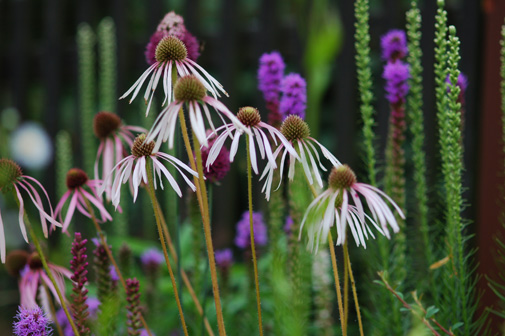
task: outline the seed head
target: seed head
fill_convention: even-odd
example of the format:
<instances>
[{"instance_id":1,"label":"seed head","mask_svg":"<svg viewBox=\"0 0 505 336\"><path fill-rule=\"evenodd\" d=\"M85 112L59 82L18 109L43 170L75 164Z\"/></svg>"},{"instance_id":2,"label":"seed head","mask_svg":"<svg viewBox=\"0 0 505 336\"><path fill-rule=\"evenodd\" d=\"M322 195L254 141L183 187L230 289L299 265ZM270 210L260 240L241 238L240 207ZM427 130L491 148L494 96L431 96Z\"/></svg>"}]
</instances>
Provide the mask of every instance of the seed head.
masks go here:
<instances>
[{"instance_id":1,"label":"seed head","mask_svg":"<svg viewBox=\"0 0 505 336\"><path fill-rule=\"evenodd\" d=\"M7 271L11 276L15 277L19 276L20 273L27 263L29 257L29 253L23 250L15 250L11 252L6 256L6 261L5 266Z\"/></svg>"},{"instance_id":2,"label":"seed head","mask_svg":"<svg viewBox=\"0 0 505 336\"><path fill-rule=\"evenodd\" d=\"M72 168L67 172L66 181L67 187L70 189L74 189L82 186L88 181L88 177L86 173L82 170L78 168Z\"/></svg>"},{"instance_id":3,"label":"seed head","mask_svg":"<svg viewBox=\"0 0 505 336\"><path fill-rule=\"evenodd\" d=\"M135 157L139 158L143 156L150 156L155 146L155 142L153 141L146 143L145 138L146 140L146 135L144 134L139 134L134 141L132 148L132 153Z\"/></svg>"},{"instance_id":4,"label":"seed head","mask_svg":"<svg viewBox=\"0 0 505 336\"><path fill-rule=\"evenodd\" d=\"M251 127L255 126L262 121L259 113L257 109L249 106L239 108L239 112L237 113L237 117L245 126L249 126Z\"/></svg>"},{"instance_id":5,"label":"seed head","mask_svg":"<svg viewBox=\"0 0 505 336\"><path fill-rule=\"evenodd\" d=\"M13 161L9 159L5 159L1 158L0 161L0 190L6 187L15 183L22 175L21 167Z\"/></svg>"},{"instance_id":6,"label":"seed head","mask_svg":"<svg viewBox=\"0 0 505 336\"><path fill-rule=\"evenodd\" d=\"M281 127L281 133L285 136L288 141L298 140L306 138L310 136L310 130L308 124L304 120L299 117L295 115L289 115L284 121Z\"/></svg>"},{"instance_id":7,"label":"seed head","mask_svg":"<svg viewBox=\"0 0 505 336\"><path fill-rule=\"evenodd\" d=\"M193 75L188 75L178 79L174 87L174 96L176 101L190 101L201 100L205 97L206 93L205 87L198 78Z\"/></svg>"},{"instance_id":8,"label":"seed head","mask_svg":"<svg viewBox=\"0 0 505 336\"><path fill-rule=\"evenodd\" d=\"M103 139L114 133L121 125L121 120L118 115L105 111L101 111L95 115L93 125L94 133L99 139Z\"/></svg>"},{"instance_id":9,"label":"seed head","mask_svg":"<svg viewBox=\"0 0 505 336\"><path fill-rule=\"evenodd\" d=\"M183 42L174 36L169 35L165 37L161 40L156 48L155 55L156 61L160 62L169 61L180 61L184 60L187 56L187 51L186 47Z\"/></svg>"},{"instance_id":10,"label":"seed head","mask_svg":"<svg viewBox=\"0 0 505 336\"><path fill-rule=\"evenodd\" d=\"M30 268L30 269L34 270L41 269L43 266L40 255L36 252L32 252L32 253L28 258L28 262L27 262Z\"/></svg>"},{"instance_id":11,"label":"seed head","mask_svg":"<svg viewBox=\"0 0 505 336\"><path fill-rule=\"evenodd\" d=\"M356 175L347 164L345 164L338 167L333 167L333 168L330 174L328 183L332 189L336 190L349 188L357 182Z\"/></svg>"}]
</instances>

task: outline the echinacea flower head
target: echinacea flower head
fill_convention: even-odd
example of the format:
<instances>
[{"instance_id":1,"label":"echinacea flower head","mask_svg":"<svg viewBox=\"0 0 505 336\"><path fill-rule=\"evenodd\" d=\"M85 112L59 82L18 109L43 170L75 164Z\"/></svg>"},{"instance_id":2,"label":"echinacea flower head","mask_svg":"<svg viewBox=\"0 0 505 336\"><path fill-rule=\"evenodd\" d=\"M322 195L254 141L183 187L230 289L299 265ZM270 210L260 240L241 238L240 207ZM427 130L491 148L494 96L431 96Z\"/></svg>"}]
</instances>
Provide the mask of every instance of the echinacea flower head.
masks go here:
<instances>
[{"instance_id":1,"label":"echinacea flower head","mask_svg":"<svg viewBox=\"0 0 505 336\"><path fill-rule=\"evenodd\" d=\"M235 244L239 247L243 249L249 248L251 244L250 225L249 211L245 211L236 226L236 231ZM262 214L259 212L253 212L253 223L254 239L255 245L262 246L266 245L268 240L267 233L267 228L264 222Z\"/></svg>"},{"instance_id":2,"label":"echinacea flower head","mask_svg":"<svg viewBox=\"0 0 505 336\"><path fill-rule=\"evenodd\" d=\"M25 241L29 243L24 221L25 209L25 202L20 191L26 192L39 213L44 236L48 238L48 231L47 222L59 227L63 226L54 219L54 213L47 193L43 186L37 180L32 177L22 174L21 168L13 160L2 158L0 160L0 192L6 194L10 192L14 193L17 199L19 206L19 223L21 232ZM2 263L5 263L6 248L5 241L5 237L2 218L0 208L0 256ZM35 186L41 189L44 196L48 203L49 213L44 208L42 198Z\"/></svg>"},{"instance_id":3,"label":"echinacea flower head","mask_svg":"<svg viewBox=\"0 0 505 336\"><path fill-rule=\"evenodd\" d=\"M279 109L284 119L291 114L299 116L301 119L305 119L305 113L307 100L306 83L305 79L298 74L294 73L290 73L283 79L282 86L282 96Z\"/></svg>"},{"instance_id":4,"label":"echinacea flower head","mask_svg":"<svg viewBox=\"0 0 505 336\"><path fill-rule=\"evenodd\" d=\"M240 108L237 114L237 118L245 127L247 131L245 136L249 137L249 148L252 170L258 175L258 168L256 146L262 159L267 158L270 165L276 168L277 166L273 155L273 151L265 131L267 130L275 144L282 143L291 155L297 156L296 152L280 131L266 123L262 122L258 110L249 106ZM211 166L215 161L225 142L228 137L233 139L231 146L229 159L232 163L237 152L242 131L233 124L225 124L216 130L216 132L223 131L218 137L213 144L206 162L206 167Z\"/></svg>"},{"instance_id":5,"label":"echinacea flower head","mask_svg":"<svg viewBox=\"0 0 505 336\"><path fill-rule=\"evenodd\" d=\"M148 159L152 163L152 167L154 184L154 188L157 189L158 181L163 190L162 176L165 176L176 193L182 198L182 194L177 182L161 161L167 162L174 166L193 191L197 190L194 185L181 170L181 168L195 177L199 175L181 161L175 157L161 152L154 152L155 143L152 141L146 141L146 134L140 134L134 141L131 151L132 154L126 157L118 163L108 175L99 189L99 194L103 193L108 182L114 175L114 180L112 186L112 202L117 209L120 201L120 186L130 180L133 191L133 201L135 202L138 194L138 190L142 182L148 185L147 168Z\"/></svg>"},{"instance_id":6,"label":"echinacea flower head","mask_svg":"<svg viewBox=\"0 0 505 336\"><path fill-rule=\"evenodd\" d=\"M215 257L216 265L220 268L224 270L229 269L233 263L233 253L231 249L229 248L224 248L226 249L216 250L215 253Z\"/></svg>"},{"instance_id":7,"label":"echinacea flower head","mask_svg":"<svg viewBox=\"0 0 505 336\"><path fill-rule=\"evenodd\" d=\"M34 252L29 256L27 264L21 272L21 278L19 282L20 300L21 305L26 308L34 308L38 305L36 300L39 289L45 290L44 287L47 287L57 302L60 302L55 288L49 277L44 269L40 256L37 252ZM64 278L71 279L73 273L69 270L63 267L48 262L49 269L53 276L60 291L64 293L65 283Z\"/></svg>"},{"instance_id":8,"label":"echinacea flower head","mask_svg":"<svg viewBox=\"0 0 505 336\"><path fill-rule=\"evenodd\" d=\"M388 62L384 68L383 77L386 81L385 89L387 93L386 97L392 106L400 103L404 103L407 94L409 89L408 80L410 77L410 72L409 65L400 61L395 62Z\"/></svg>"},{"instance_id":9,"label":"echinacea flower head","mask_svg":"<svg viewBox=\"0 0 505 336\"><path fill-rule=\"evenodd\" d=\"M383 60L388 61L395 61L399 59L401 60L407 56L408 52L407 40L405 31L401 30L391 30L381 37L381 42L382 56Z\"/></svg>"},{"instance_id":10,"label":"echinacea flower head","mask_svg":"<svg viewBox=\"0 0 505 336\"><path fill-rule=\"evenodd\" d=\"M21 271L23 270L27 263L30 255L29 253L23 250L15 250L8 253L6 259L5 266L6 270L11 276L16 277L20 276Z\"/></svg>"},{"instance_id":11,"label":"echinacea flower head","mask_svg":"<svg viewBox=\"0 0 505 336\"><path fill-rule=\"evenodd\" d=\"M146 90L144 96L145 101L147 105L146 115L148 114L154 93L161 78L165 97L163 104L172 102L172 68L180 78L191 74L200 80L205 89L209 91L215 98L220 97L220 92L226 95L228 95L220 83L216 80L206 71L194 61L188 58L188 52L186 47L180 39L172 35L169 35L162 38L156 47L155 56L156 62L151 65L124 95L119 98L122 99L128 96L133 92L130 103L135 99L143 84L149 76L151 76Z\"/></svg>"},{"instance_id":12,"label":"echinacea flower head","mask_svg":"<svg viewBox=\"0 0 505 336\"><path fill-rule=\"evenodd\" d=\"M97 192L98 188L101 184L101 180L90 180L85 172L78 168L73 168L68 171L66 178L67 190L58 203L55 210L55 215L58 215L61 221L64 204L70 199L70 202L63 223L63 232L66 232L75 212L76 209L86 217L91 218L92 216L86 203L87 201L98 210L100 217L96 219L102 222L113 220L111 216L105 208L101 198Z\"/></svg>"},{"instance_id":13,"label":"echinacea flower head","mask_svg":"<svg viewBox=\"0 0 505 336\"><path fill-rule=\"evenodd\" d=\"M280 173L280 181L282 181L284 166L287 156L289 163L288 176L289 180L293 180L295 172L295 165L296 161L300 162L309 184L313 185L316 181L321 188L323 185L319 168L325 171L327 170L321 162L319 150L325 158L329 160L332 166L339 166L340 162L321 144L316 140L310 136L310 130L308 124L302 119L295 115L290 115L284 121L281 127L280 131L299 155L295 156L282 142L273 154L275 160L279 155L281 156ZM269 161L266 166L259 180L266 178L262 190L265 194L267 201L270 198L273 176L276 166Z\"/></svg>"},{"instance_id":14,"label":"echinacea flower head","mask_svg":"<svg viewBox=\"0 0 505 336\"><path fill-rule=\"evenodd\" d=\"M328 181L328 189L315 198L306 211L300 227L300 236L305 225L309 241L308 247L312 250L317 249L320 242L325 242L331 227L335 224L337 231L337 245L343 244L346 240L346 231L348 225L357 246L362 245L366 248L366 239L370 236L375 238L368 224L369 222L383 235L390 239L388 224L396 234L400 229L394 215L385 200L389 202L398 213L400 217L404 218L402 211L390 197L378 189L370 185L358 182L355 174L348 165L342 165L333 168ZM371 212L371 216L365 215L365 204ZM360 194L364 198L364 204L360 198Z\"/></svg>"},{"instance_id":15,"label":"echinacea flower head","mask_svg":"<svg viewBox=\"0 0 505 336\"><path fill-rule=\"evenodd\" d=\"M207 134L203 115L204 113L212 131L215 132L215 128L212 119L209 106L213 107L224 123L223 115L228 118L232 122L234 126L242 132L246 129L227 107L222 103L206 94L206 89L203 82L196 76L192 75L188 75L178 79L174 87L174 101L167 106L159 115L147 136L147 141L151 141L156 140L155 152L159 149L162 143L168 140L169 148L173 148L176 123L179 111L182 106L186 106L189 116L191 127L201 145L208 148Z\"/></svg>"},{"instance_id":16,"label":"echinacea flower head","mask_svg":"<svg viewBox=\"0 0 505 336\"><path fill-rule=\"evenodd\" d=\"M147 131L141 127L123 125L118 115L105 111L101 111L95 115L93 125L94 132L96 136L100 141L94 167L94 174L95 180L99 180L105 178L117 162L121 161L125 156L128 149L132 146L135 136L133 132L143 133ZM110 183L106 189L106 197L110 201L111 187ZM100 161L102 169L100 175L99 170ZM124 143L129 146L125 147Z\"/></svg>"},{"instance_id":17,"label":"echinacea flower head","mask_svg":"<svg viewBox=\"0 0 505 336\"><path fill-rule=\"evenodd\" d=\"M32 308L26 308L21 305L16 316L15 315L16 320L13 324L13 331L14 335L19 336L48 336L52 334L52 329L50 326L50 320L39 306L36 306Z\"/></svg>"}]
</instances>

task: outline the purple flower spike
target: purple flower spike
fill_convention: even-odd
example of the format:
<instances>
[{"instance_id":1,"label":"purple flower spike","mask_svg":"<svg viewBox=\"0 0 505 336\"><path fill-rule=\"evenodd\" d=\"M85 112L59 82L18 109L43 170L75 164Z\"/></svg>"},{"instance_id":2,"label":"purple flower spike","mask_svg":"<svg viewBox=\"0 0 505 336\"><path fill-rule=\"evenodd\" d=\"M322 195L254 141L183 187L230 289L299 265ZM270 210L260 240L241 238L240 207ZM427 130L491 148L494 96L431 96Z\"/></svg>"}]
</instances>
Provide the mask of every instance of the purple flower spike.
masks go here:
<instances>
[{"instance_id":1,"label":"purple flower spike","mask_svg":"<svg viewBox=\"0 0 505 336\"><path fill-rule=\"evenodd\" d=\"M141 256L141 261L143 266L146 273L150 275L156 275L160 265L161 264L165 262L164 256L158 249L153 248L146 250Z\"/></svg>"},{"instance_id":2,"label":"purple flower spike","mask_svg":"<svg viewBox=\"0 0 505 336\"><path fill-rule=\"evenodd\" d=\"M224 269L228 269L233 263L233 253L231 249L229 248L225 248L227 249L217 250L215 252L215 258L216 264L219 268Z\"/></svg>"},{"instance_id":3,"label":"purple flower spike","mask_svg":"<svg viewBox=\"0 0 505 336\"><path fill-rule=\"evenodd\" d=\"M249 248L250 244L250 233L249 212L247 211L243 213L241 220L237 224L237 233L235 239L235 244L239 247L244 249ZM262 216L261 212L253 212L253 227L255 240L255 244L262 246L266 245L268 240L267 235L267 229Z\"/></svg>"},{"instance_id":4,"label":"purple flower spike","mask_svg":"<svg viewBox=\"0 0 505 336\"><path fill-rule=\"evenodd\" d=\"M89 335L90 331L87 321L88 314L87 295L88 291L85 287L87 280L87 267L88 265L86 251L86 247L87 239L82 239L81 233L76 232L71 251L73 258L70 263L71 265L71 269L74 273L70 279L74 281L73 286L73 292L71 296L73 301L71 304L72 315L76 323L79 333L83 335Z\"/></svg>"},{"instance_id":5,"label":"purple flower spike","mask_svg":"<svg viewBox=\"0 0 505 336\"><path fill-rule=\"evenodd\" d=\"M206 165L203 172L205 177L209 182L214 183L221 181L226 176L230 169L230 152L227 147L223 145L219 150L220 150L216 157L214 162L210 165ZM210 152L212 148L215 143L217 138L210 136L209 132L207 132L209 139L209 146L201 148L202 161L207 163Z\"/></svg>"},{"instance_id":6,"label":"purple flower spike","mask_svg":"<svg viewBox=\"0 0 505 336\"><path fill-rule=\"evenodd\" d=\"M268 121L271 125L276 126L282 124L282 116L279 112L279 104L282 80L284 75L285 64L280 53L275 51L271 53L266 53L261 56L259 61L258 78L258 88L263 94L269 112Z\"/></svg>"},{"instance_id":7,"label":"purple flower spike","mask_svg":"<svg viewBox=\"0 0 505 336\"><path fill-rule=\"evenodd\" d=\"M389 101L392 106L399 103L403 103L406 95L408 92L409 86L407 81L410 77L409 65L399 61L396 62L388 62L384 68L383 77L386 81L386 85L385 89L387 93L386 97Z\"/></svg>"},{"instance_id":8,"label":"purple flower spike","mask_svg":"<svg viewBox=\"0 0 505 336\"><path fill-rule=\"evenodd\" d=\"M41 308L37 306L33 309L26 309L20 306L18 313L15 318L18 320L13 323L13 331L16 336L33 336L31 335L46 336L51 335L52 330L49 324L50 322L48 317L44 313Z\"/></svg>"},{"instance_id":9,"label":"purple flower spike","mask_svg":"<svg viewBox=\"0 0 505 336\"><path fill-rule=\"evenodd\" d=\"M306 82L303 77L295 73L291 73L286 76L283 81L282 88L283 95L280 102L280 111L284 119L289 115L298 115L301 119L305 119L305 114L307 98L306 87Z\"/></svg>"},{"instance_id":10,"label":"purple flower spike","mask_svg":"<svg viewBox=\"0 0 505 336\"><path fill-rule=\"evenodd\" d=\"M387 61L394 61L405 58L408 53L407 41L405 32L402 30L390 30L389 32L382 36L381 41L382 54L382 58Z\"/></svg>"},{"instance_id":11,"label":"purple flower spike","mask_svg":"<svg viewBox=\"0 0 505 336\"><path fill-rule=\"evenodd\" d=\"M292 218L291 216L287 216L286 219L285 224L283 228L283 229L287 235L291 234L292 230L292 227L294 223Z\"/></svg>"}]
</instances>

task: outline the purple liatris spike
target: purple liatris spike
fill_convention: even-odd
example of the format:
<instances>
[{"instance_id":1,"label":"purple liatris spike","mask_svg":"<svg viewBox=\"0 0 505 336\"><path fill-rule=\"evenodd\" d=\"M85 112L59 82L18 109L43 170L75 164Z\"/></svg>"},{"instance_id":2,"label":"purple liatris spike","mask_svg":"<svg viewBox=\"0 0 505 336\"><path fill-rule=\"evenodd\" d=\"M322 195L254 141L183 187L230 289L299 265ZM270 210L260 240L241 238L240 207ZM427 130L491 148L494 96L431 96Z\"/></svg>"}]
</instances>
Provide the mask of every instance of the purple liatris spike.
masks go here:
<instances>
[{"instance_id":1,"label":"purple liatris spike","mask_svg":"<svg viewBox=\"0 0 505 336\"><path fill-rule=\"evenodd\" d=\"M87 239L82 239L81 233L76 232L71 251L73 258L70 263L73 274L71 278L74 281L73 286L73 293L71 296L72 300L71 307L72 314L77 328L80 334L84 336L90 335L90 330L87 321L88 314L87 295L88 291L85 287L87 280L87 267L88 265L86 251L86 247Z\"/></svg>"},{"instance_id":2,"label":"purple liatris spike","mask_svg":"<svg viewBox=\"0 0 505 336\"><path fill-rule=\"evenodd\" d=\"M148 275L156 275L159 269L160 263L161 265L164 261L164 257L162 253L157 249L153 248L147 250L141 255L141 259L142 265L145 271Z\"/></svg>"},{"instance_id":3,"label":"purple liatris spike","mask_svg":"<svg viewBox=\"0 0 505 336\"><path fill-rule=\"evenodd\" d=\"M408 64L406 64L400 61L395 62L388 62L384 68L383 77L386 81L385 89L387 93L386 96L391 105L403 104L409 89L408 80L410 77L410 72Z\"/></svg>"},{"instance_id":4,"label":"purple liatris spike","mask_svg":"<svg viewBox=\"0 0 505 336\"><path fill-rule=\"evenodd\" d=\"M270 53L266 53L261 56L259 62L260 62L258 72L258 89L262 92L268 108L270 112L268 119L269 123L275 126L283 121L278 109L279 104L282 80L284 75L285 64L280 53L275 51Z\"/></svg>"},{"instance_id":5,"label":"purple liatris spike","mask_svg":"<svg viewBox=\"0 0 505 336\"><path fill-rule=\"evenodd\" d=\"M13 331L14 335L19 336L47 336L51 335L52 330L49 325L50 321L48 317L44 313L40 307L36 307L32 309L26 309L20 306L17 315L15 316L16 320L13 325Z\"/></svg>"},{"instance_id":6,"label":"purple liatris spike","mask_svg":"<svg viewBox=\"0 0 505 336\"><path fill-rule=\"evenodd\" d=\"M381 42L382 56L383 60L388 61L392 61L401 60L405 58L408 53L407 41L406 34L403 30L391 30L381 37Z\"/></svg>"},{"instance_id":7,"label":"purple liatris spike","mask_svg":"<svg viewBox=\"0 0 505 336\"><path fill-rule=\"evenodd\" d=\"M305 114L307 98L306 87L306 83L305 79L298 74L292 73L286 76L283 81L282 86L282 92L283 94L280 103L280 113L282 114L283 120L290 115L298 115L301 119L305 119Z\"/></svg>"},{"instance_id":8,"label":"purple liatris spike","mask_svg":"<svg viewBox=\"0 0 505 336\"><path fill-rule=\"evenodd\" d=\"M250 244L250 223L249 212L247 211L243 213L242 217L238 223L237 222L236 231L235 244L239 247L244 249L249 248ZM253 212L253 226L255 242L256 245L262 246L266 245L268 240L267 233L267 229L262 216L261 212Z\"/></svg>"},{"instance_id":9,"label":"purple liatris spike","mask_svg":"<svg viewBox=\"0 0 505 336\"><path fill-rule=\"evenodd\" d=\"M140 308L140 304L139 281L135 278L131 279L126 279L127 295L126 299L128 303L127 308L128 312L127 317L128 335L132 336L136 336L140 335L140 330L141 326L140 315L141 311Z\"/></svg>"}]
</instances>

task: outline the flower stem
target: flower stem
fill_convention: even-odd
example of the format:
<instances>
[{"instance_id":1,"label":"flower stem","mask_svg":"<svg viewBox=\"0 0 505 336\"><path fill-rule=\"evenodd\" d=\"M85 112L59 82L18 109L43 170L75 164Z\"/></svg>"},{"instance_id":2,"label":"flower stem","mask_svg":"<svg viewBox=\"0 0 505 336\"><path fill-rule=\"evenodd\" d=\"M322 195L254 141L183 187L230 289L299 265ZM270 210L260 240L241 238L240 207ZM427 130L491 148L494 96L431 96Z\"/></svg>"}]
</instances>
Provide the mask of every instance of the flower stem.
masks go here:
<instances>
[{"instance_id":1,"label":"flower stem","mask_svg":"<svg viewBox=\"0 0 505 336\"><path fill-rule=\"evenodd\" d=\"M347 241L346 241L343 246L344 254L344 258L345 268L347 268L351 284L355 305L358 321L358 323L360 331L360 335L362 336L364 335L362 322L360 309L357 294L354 277L353 274L348 250ZM347 314L346 317L347 319Z\"/></svg>"},{"instance_id":2,"label":"flower stem","mask_svg":"<svg viewBox=\"0 0 505 336\"><path fill-rule=\"evenodd\" d=\"M342 296L340 288L340 284L337 264L333 239L330 231L328 234L328 242L331 256L332 266L335 282L335 286L337 295L337 299L341 324L342 331L342 335L345 336L347 335L347 324L346 315L344 315L344 309L342 300ZM317 198L318 194L313 185L312 185L307 181L309 187L314 197Z\"/></svg>"},{"instance_id":3,"label":"flower stem","mask_svg":"<svg viewBox=\"0 0 505 336\"><path fill-rule=\"evenodd\" d=\"M126 293L127 287L124 278L112 253L106 241L105 236L97 220L92 207L88 199L81 193L81 195L84 200L91 217L91 219L100 238L101 243L104 247L108 256L108 257L112 264L118 276L123 288ZM150 336L153 336L144 318L141 313L140 317L142 324L144 328Z\"/></svg>"},{"instance_id":4,"label":"flower stem","mask_svg":"<svg viewBox=\"0 0 505 336\"><path fill-rule=\"evenodd\" d=\"M51 314L53 318L53 322L55 325L59 336L64 336L61 326L56 317L56 312L53 301L50 296L50 293L48 288L46 284L44 282L43 286L48 299L47 299L51 313Z\"/></svg>"},{"instance_id":5,"label":"flower stem","mask_svg":"<svg viewBox=\"0 0 505 336\"><path fill-rule=\"evenodd\" d=\"M47 263L46 258L43 252L37 237L29 220L27 215L25 213L24 217L26 226L27 226L31 237L35 245L37 251L40 257L45 271L50 280L54 287L61 305L70 324L75 335L80 336L80 335L67 307L64 296L63 296L59 287L55 280L53 275L49 268Z\"/></svg>"},{"instance_id":6,"label":"flower stem","mask_svg":"<svg viewBox=\"0 0 505 336\"><path fill-rule=\"evenodd\" d=\"M344 315L346 331L347 331L348 320L349 312L348 314L349 298L349 270L345 261L345 255L344 258ZM344 244L345 247L347 243L347 240ZM344 251L344 256L345 254L345 249Z\"/></svg>"},{"instance_id":7,"label":"flower stem","mask_svg":"<svg viewBox=\"0 0 505 336\"><path fill-rule=\"evenodd\" d=\"M179 296L175 279L169 258L166 246L159 213L158 207L158 203L156 198L152 174L153 174L150 160L146 160L146 165L148 182L148 186L147 190L151 200L158 230L158 232L163 251L165 258L166 263L170 276L174 292L175 299L177 304L184 333L187 336L188 336L188 332Z\"/></svg>"},{"instance_id":8,"label":"flower stem","mask_svg":"<svg viewBox=\"0 0 505 336\"><path fill-rule=\"evenodd\" d=\"M213 292L219 331L219 336L225 336L226 334L219 293L219 288L217 278L217 273L215 263L214 252L212 242L210 227L210 220L208 208L205 208L207 194L203 177L204 179L200 147L196 137L194 137L195 149L196 155L199 162L198 167L195 161L188 134L187 126L182 108L179 112L179 116L183 138L190 164L192 169L199 172L199 178L194 177L196 188L196 192L201 214L202 214L202 219L209 263L211 274Z\"/></svg>"},{"instance_id":9,"label":"flower stem","mask_svg":"<svg viewBox=\"0 0 505 336\"><path fill-rule=\"evenodd\" d=\"M342 295L340 289L340 284L337 265L333 240L331 233L328 233L328 242L331 255L331 258L336 290L339 311L342 330L342 335L345 336L347 335L347 327L344 312L342 300Z\"/></svg>"},{"instance_id":10,"label":"flower stem","mask_svg":"<svg viewBox=\"0 0 505 336\"><path fill-rule=\"evenodd\" d=\"M262 317L261 310L261 306L259 284L258 275L257 260L255 248L255 244L253 222L253 216L252 193L252 182L251 161L249 145L250 140L248 134L246 137L247 159L248 190L249 219L250 221L250 231L251 249L253 261L254 275L255 284L256 292L257 305L258 315L258 321L259 331L260 335L263 335Z\"/></svg>"}]
</instances>

